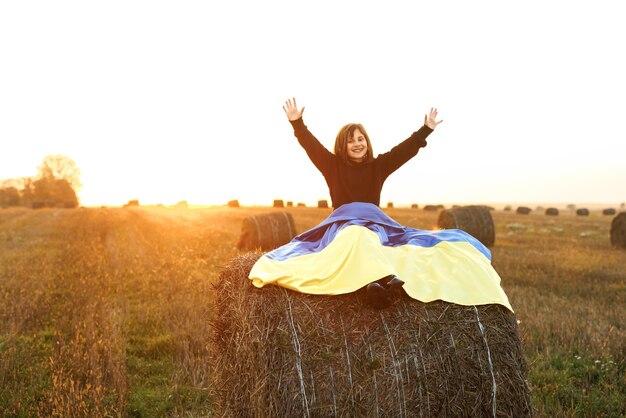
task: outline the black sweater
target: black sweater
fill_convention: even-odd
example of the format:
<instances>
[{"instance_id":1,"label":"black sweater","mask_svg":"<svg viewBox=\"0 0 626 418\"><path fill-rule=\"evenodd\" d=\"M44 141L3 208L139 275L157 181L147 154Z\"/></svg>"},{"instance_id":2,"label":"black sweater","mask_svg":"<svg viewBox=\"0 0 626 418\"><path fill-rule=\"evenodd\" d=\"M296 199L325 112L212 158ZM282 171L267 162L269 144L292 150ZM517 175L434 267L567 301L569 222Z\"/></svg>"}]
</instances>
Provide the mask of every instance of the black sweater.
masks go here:
<instances>
[{"instance_id":1,"label":"black sweater","mask_svg":"<svg viewBox=\"0 0 626 418\"><path fill-rule=\"evenodd\" d=\"M301 118L291 122L296 137L313 163L323 175L329 188L332 204L335 209L344 204L354 202L367 202L380 206L380 196L383 184L388 176L417 154L419 149L426 146L426 138L433 130L426 126L423 126L409 137L386 153L380 154L371 162L347 165L338 157L326 149L308 129Z\"/></svg>"}]
</instances>

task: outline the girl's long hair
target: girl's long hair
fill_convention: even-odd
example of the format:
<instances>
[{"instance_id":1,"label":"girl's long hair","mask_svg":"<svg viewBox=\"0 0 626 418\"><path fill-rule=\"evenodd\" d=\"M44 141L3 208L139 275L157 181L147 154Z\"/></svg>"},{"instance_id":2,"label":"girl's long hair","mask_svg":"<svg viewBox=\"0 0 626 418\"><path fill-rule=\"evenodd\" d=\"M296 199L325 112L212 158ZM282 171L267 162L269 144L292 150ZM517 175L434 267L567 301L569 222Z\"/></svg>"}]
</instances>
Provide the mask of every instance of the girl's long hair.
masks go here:
<instances>
[{"instance_id":1,"label":"girl's long hair","mask_svg":"<svg viewBox=\"0 0 626 418\"><path fill-rule=\"evenodd\" d=\"M359 129L365 138L367 145L367 152L362 162L370 162L374 160L372 146L368 134L362 125L357 123L351 123L342 127L339 131L336 138L334 150L335 155L341 159L346 165L351 165L356 164L349 160L347 153L347 144L349 139L351 139L355 130Z\"/></svg>"}]
</instances>

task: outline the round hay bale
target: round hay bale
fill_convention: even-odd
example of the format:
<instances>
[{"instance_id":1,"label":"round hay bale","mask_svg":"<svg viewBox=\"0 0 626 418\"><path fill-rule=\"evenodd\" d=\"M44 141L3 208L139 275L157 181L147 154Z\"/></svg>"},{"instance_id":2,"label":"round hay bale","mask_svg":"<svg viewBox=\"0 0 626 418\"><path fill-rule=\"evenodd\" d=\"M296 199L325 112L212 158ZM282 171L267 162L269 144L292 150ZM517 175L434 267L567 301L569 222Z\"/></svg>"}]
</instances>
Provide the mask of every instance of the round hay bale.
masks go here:
<instances>
[{"instance_id":1,"label":"round hay bale","mask_svg":"<svg viewBox=\"0 0 626 418\"><path fill-rule=\"evenodd\" d=\"M516 209L516 213L518 214L527 215L532 211L532 209L528 207L521 206Z\"/></svg>"},{"instance_id":2,"label":"round hay bale","mask_svg":"<svg viewBox=\"0 0 626 418\"><path fill-rule=\"evenodd\" d=\"M211 343L213 380L209 386L213 392L215 416L249 416L284 417L313 416L532 416L532 409L527 367L514 314L500 305L462 306L439 301L425 304L407 297L401 298L391 307L378 311L365 306L363 292L334 296L306 295L272 285L259 289L254 287L247 278L252 265L261 253L247 253L233 260L221 273L215 289L216 314L212 322L214 333Z\"/></svg>"},{"instance_id":3,"label":"round hay bale","mask_svg":"<svg viewBox=\"0 0 626 418\"><path fill-rule=\"evenodd\" d=\"M505 211L511 211L512 209L513 208L509 205L507 205L502 209Z\"/></svg>"},{"instance_id":4,"label":"round hay bale","mask_svg":"<svg viewBox=\"0 0 626 418\"><path fill-rule=\"evenodd\" d=\"M293 207L293 202L291 201L287 201L286 204L287 207Z\"/></svg>"},{"instance_id":5,"label":"round hay bale","mask_svg":"<svg viewBox=\"0 0 626 418\"><path fill-rule=\"evenodd\" d=\"M237 246L239 250L249 250L260 249L264 251L269 251L287 243L296 235L294 220L291 214L287 212L281 211L246 217L243 221L240 238Z\"/></svg>"},{"instance_id":6,"label":"round hay bale","mask_svg":"<svg viewBox=\"0 0 626 418\"><path fill-rule=\"evenodd\" d=\"M239 208L240 206L239 201L237 200L230 200L227 204L228 207L235 208Z\"/></svg>"},{"instance_id":7,"label":"round hay bale","mask_svg":"<svg viewBox=\"0 0 626 418\"><path fill-rule=\"evenodd\" d=\"M188 209L188 203L186 200L182 200L182 201L177 202L174 207L178 209Z\"/></svg>"},{"instance_id":8,"label":"round hay bale","mask_svg":"<svg viewBox=\"0 0 626 418\"><path fill-rule=\"evenodd\" d=\"M297 207L306 207L306 204L302 202L298 202L297 205Z\"/></svg>"},{"instance_id":9,"label":"round hay bale","mask_svg":"<svg viewBox=\"0 0 626 418\"><path fill-rule=\"evenodd\" d=\"M423 209L425 211L435 211L439 210L439 209L438 205L425 205Z\"/></svg>"},{"instance_id":10,"label":"round hay bale","mask_svg":"<svg viewBox=\"0 0 626 418\"><path fill-rule=\"evenodd\" d=\"M590 213L588 209L585 208L581 208L576 210L576 215L581 216L589 216Z\"/></svg>"},{"instance_id":11,"label":"round hay bale","mask_svg":"<svg viewBox=\"0 0 626 418\"><path fill-rule=\"evenodd\" d=\"M610 237L612 246L619 248L626 249L626 212L622 212L612 219L611 226Z\"/></svg>"},{"instance_id":12,"label":"round hay bale","mask_svg":"<svg viewBox=\"0 0 626 418\"><path fill-rule=\"evenodd\" d=\"M318 200L318 208L328 208L328 201L326 200Z\"/></svg>"},{"instance_id":13,"label":"round hay bale","mask_svg":"<svg viewBox=\"0 0 626 418\"><path fill-rule=\"evenodd\" d=\"M278 208L282 208L284 207L284 203L282 199L275 199L273 202L273 207Z\"/></svg>"},{"instance_id":14,"label":"round hay bale","mask_svg":"<svg viewBox=\"0 0 626 418\"><path fill-rule=\"evenodd\" d=\"M615 208L606 208L602 210L603 215L615 215L617 213Z\"/></svg>"},{"instance_id":15,"label":"round hay bale","mask_svg":"<svg viewBox=\"0 0 626 418\"><path fill-rule=\"evenodd\" d=\"M545 212L545 215L552 216L557 216L559 215L559 211L557 208L551 207L549 208L547 208Z\"/></svg>"},{"instance_id":16,"label":"round hay bale","mask_svg":"<svg viewBox=\"0 0 626 418\"><path fill-rule=\"evenodd\" d=\"M477 239L487 247L493 246L495 241L495 229L492 217L488 206L473 205L469 206L457 207L440 212L438 220L438 227L442 229L460 229L468 233Z\"/></svg>"},{"instance_id":17,"label":"round hay bale","mask_svg":"<svg viewBox=\"0 0 626 418\"><path fill-rule=\"evenodd\" d=\"M412 204L411 207L413 209L418 209L418 204Z\"/></svg>"},{"instance_id":18,"label":"round hay bale","mask_svg":"<svg viewBox=\"0 0 626 418\"><path fill-rule=\"evenodd\" d=\"M387 204L387 208L393 208L394 206L393 202L388 202Z\"/></svg>"}]
</instances>

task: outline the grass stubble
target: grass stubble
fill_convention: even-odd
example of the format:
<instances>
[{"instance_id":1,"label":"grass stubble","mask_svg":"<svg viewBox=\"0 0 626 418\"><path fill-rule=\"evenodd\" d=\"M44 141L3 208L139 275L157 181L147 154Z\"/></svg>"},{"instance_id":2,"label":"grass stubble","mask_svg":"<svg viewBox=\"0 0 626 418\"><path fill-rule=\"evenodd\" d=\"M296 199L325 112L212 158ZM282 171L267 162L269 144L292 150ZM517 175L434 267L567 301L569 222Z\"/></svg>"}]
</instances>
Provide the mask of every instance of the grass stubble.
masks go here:
<instances>
[{"instance_id":1,"label":"grass stubble","mask_svg":"<svg viewBox=\"0 0 626 418\"><path fill-rule=\"evenodd\" d=\"M213 313L213 287L223 267L237 254L236 245L244 217L277 209L216 207L201 209L141 208L86 208L74 210L0 209L0 416L210 416L212 412L210 359L211 317ZM492 249L494 265L515 310L529 367L534 407L538 416L625 416L626 399L626 252L609 247L610 217L593 212L586 218L567 212L556 218L540 214L520 215L499 211L493 213L497 242ZM434 229L438 213L406 209L384 209L391 216L403 225L424 229ZM317 224L330 213L330 209L290 208L299 233Z\"/></svg>"}]
</instances>

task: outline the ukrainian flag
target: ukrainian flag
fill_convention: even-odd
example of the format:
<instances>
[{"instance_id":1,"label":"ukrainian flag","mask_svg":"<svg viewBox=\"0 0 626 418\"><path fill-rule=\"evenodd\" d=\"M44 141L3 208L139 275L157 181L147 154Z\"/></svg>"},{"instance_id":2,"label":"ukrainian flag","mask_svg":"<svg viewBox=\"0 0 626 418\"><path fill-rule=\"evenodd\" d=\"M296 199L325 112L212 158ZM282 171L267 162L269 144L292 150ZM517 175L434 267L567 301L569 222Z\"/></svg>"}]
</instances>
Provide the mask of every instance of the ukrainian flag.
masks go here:
<instances>
[{"instance_id":1,"label":"ukrainian flag","mask_svg":"<svg viewBox=\"0 0 626 418\"><path fill-rule=\"evenodd\" d=\"M335 295L353 292L374 281L393 274L405 282L403 288L410 297L423 302L439 300L464 305L500 304L513 311L506 295L500 285L501 279L491 264L491 251L472 236L459 229L441 230L421 230L402 226L384 213L378 206L368 203L355 202L341 206L319 225L295 237L287 244L263 255L254 265L249 275L253 285L260 288L268 284L275 284L301 293Z\"/></svg>"}]
</instances>

